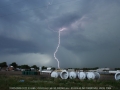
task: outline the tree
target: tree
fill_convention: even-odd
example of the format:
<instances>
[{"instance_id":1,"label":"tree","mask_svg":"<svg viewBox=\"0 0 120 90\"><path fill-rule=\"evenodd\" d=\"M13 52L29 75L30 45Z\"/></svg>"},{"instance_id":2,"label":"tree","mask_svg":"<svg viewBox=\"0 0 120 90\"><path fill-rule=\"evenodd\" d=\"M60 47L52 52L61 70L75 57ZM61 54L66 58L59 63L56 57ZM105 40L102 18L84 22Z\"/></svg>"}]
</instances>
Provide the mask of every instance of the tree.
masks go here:
<instances>
[{"instance_id":1,"label":"tree","mask_svg":"<svg viewBox=\"0 0 120 90\"><path fill-rule=\"evenodd\" d=\"M9 64L15 68L17 68L18 64L17 66L16 62L11 63L13 64Z\"/></svg>"},{"instance_id":2,"label":"tree","mask_svg":"<svg viewBox=\"0 0 120 90\"><path fill-rule=\"evenodd\" d=\"M7 63L6 62L2 62L1 64L0 62L0 67L3 68L3 67L7 67Z\"/></svg>"},{"instance_id":3,"label":"tree","mask_svg":"<svg viewBox=\"0 0 120 90\"><path fill-rule=\"evenodd\" d=\"M54 70L57 68L53 67L50 69Z\"/></svg>"},{"instance_id":4,"label":"tree","mask_svg":"<svg viewBox=\"0 0 120 90\"><path fill-rule=\"evenodd\" d=\"M94 70L99 69L99 67L95 67Z\"/></svg>"},{"instance_id":5,"label":"tree","mask_svg":"<svg viewBox=\"0 0 120 90\"><path fill-rule=\"evenodd\" d=\"M21 65L18 65L17 68L21 68Z\"/></svg>"},{"instance_id":6,"label":"tree","mask_svg":"<svg viewBox=\"0 0 120 90\"><path fill-rule=\"evenodd\" d=\"M32 66L31 67L31 68L38 69L40 68L35 65L34 65Z\"/></svg>"},{"instance_id":7,"label":"tree","mask_svg":"<svg viewBox=\"0 0 120 90\"><path fill-rule=\"evenodd\" d=\"M43 66L42 65L42 70L45 69L47 69L47 67Z\"/></svg>"},{"instance_id":8,"label":"tree","mask_svg":"<svg viewBox=\"0 0 120 90\"><path fill-rule=\"evenodd\" d=\"M115 70L120 70L120 68L115 68Z\"/></svg>"},{"instance_id":9,"label":"tree","mask_svg":"<svg viewBox=\"0 0 120 90\"><path fill-rule=\"evenodd\" d=\"M83 68L83 70L90 70L87 68Z\"/></svg>"},{"instance_id":10,"label":"tree","mask_svg":"<svg viewBox=\"0 0 120 90\"><path fill-rule=\"evenodd\" d=\"M21 65L21 68L24 69L30 69L30 66L26 65Z\"/></svg>"}]
</instances>

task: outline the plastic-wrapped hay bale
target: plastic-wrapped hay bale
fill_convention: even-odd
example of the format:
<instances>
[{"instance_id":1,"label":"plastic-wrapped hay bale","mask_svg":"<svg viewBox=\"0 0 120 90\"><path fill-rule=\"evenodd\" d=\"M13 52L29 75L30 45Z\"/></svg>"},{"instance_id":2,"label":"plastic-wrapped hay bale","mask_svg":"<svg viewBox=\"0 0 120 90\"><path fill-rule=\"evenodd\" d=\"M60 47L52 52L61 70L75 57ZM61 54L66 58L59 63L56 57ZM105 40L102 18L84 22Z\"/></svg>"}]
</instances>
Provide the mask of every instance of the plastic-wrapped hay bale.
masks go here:
<instances>
[{"instance_id":1,"label":"plastic-wrapped hay bale","mask_svg":"<svg viewBox=\"0 0 120 90\"><path fill-rule=\"evenodd\" d=\"M77 75L76 76L76 72L72 71L70 72L69 73L69 78L71 79L75 79Z\"/></svg>"},{"instance_id":2,"label":"plastic-wrapped hay bale","mask_svg":"<svg viewBox=\"0 0 120 90\"><path fill-rule=\"evenodd\" d=\"M68 77L69 76L67 71L65 70L64 70L60 73L60 77L63 79L67 79Z\"/></svg>"},{"instance_id":3,"label":"plastic-wrapped hay bale","mask_svg":"<svg viewBox=\"0 0 120 90\"><path fill-rule=\"evenodd\" d=\"M51 77L56 78L60 77L59 76L59 72L54 71L51 73Z\"/></svg>"},{"instance_id":4,"label":"plastic-wrapped hay bale","mask_svg":"<svg viewBox=\"0 0 120 90\"><path fill-rule=\"evenodd\" d=\"M115 80L120 80L120 72L117 72L115 75Z\"/></svg>"},{"instance_id":5,"label":"plastic-wrapped hay bale","mask_svg":"<svg viewBox=\"0 0 120 90\"><path fill-rule=\"evenodd\" d=\"M82 80L86 79L87 73L85 72L78 72L78 77L81 81Z\"/></svg>"},{"instance_id":6,"label":"plastic-wrapped hay bale","mask_svg":"<svg viewBox=\"0 0 120 90\"><path fill-rule=\"evenodd\" d=\"M99 79L100 78L100 74L97 72L87 72L87 77L89 80L92 79Z\"/></svg>"}]
</instances>

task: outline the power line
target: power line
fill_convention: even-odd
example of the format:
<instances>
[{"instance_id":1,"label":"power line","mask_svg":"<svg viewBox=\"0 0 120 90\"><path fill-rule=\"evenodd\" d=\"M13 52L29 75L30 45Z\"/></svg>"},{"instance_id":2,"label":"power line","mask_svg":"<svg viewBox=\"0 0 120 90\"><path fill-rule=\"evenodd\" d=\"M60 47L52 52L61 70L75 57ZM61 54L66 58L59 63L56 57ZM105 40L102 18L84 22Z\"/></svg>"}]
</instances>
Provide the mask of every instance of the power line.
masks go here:
<instances>
[{"instance_id":1,"label":"power line","mask_svg":"<svg viewBox=\"0 0 120 90\"><path fill-rule=\"evenodd\" d=\"M19 11L14 13L3 15L0 16L1 17L9 16L12 15L24 12L31 10L36 9L47 7L45 4L44 6L38 7L32 9L22 10L24 11ZM51 6L52 6L65 3L73 2L73 0L71 1L68 2L68 1L60 3L58 3L50 5ZM80 1L78 0L74 0L74 2L76 1Z\"/></svg>"}]
</instances>

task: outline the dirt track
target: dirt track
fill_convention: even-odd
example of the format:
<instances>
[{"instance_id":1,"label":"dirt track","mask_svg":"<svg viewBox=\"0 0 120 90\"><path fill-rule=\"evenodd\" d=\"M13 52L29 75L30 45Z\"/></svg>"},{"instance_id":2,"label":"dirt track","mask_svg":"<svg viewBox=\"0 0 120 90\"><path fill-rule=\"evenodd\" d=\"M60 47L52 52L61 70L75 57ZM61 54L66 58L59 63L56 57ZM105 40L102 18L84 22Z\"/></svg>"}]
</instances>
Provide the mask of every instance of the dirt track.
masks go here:
<instances>
[{"instance_id":1,"label":"dirt track","mask_svg":"<svg viewBox=\"0 0 120 90\"><path fill-rule=\"evenodd\" d=\"M22 72L20 71L0 71L0 75L22 75Z\"/></svg>"}]
</instances>

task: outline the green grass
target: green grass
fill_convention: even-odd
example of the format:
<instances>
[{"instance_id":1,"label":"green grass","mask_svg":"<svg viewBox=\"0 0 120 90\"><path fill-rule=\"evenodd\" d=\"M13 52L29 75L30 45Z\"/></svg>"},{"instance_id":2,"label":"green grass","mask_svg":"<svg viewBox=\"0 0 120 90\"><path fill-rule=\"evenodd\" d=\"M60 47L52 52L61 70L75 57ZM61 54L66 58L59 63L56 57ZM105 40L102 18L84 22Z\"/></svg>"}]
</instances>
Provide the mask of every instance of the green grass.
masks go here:
<instances>
[{"instance_id":1,"label":"green grass","mask_svg":"<svg viewBox=\"0 0 120 90\"><path fill-rule=\"evenodd\" d=\"M63 80L60 78L55 78L57 79L51 78L44 78L40 77L40 78L32 76L5 76L1 75L3 76L0 75L0 90L33 90L34 87L34 89L35 90L43 90L45 89L40 89L41 86L42 87L47 87L45 88L49 87L47 88L54 87L69 87L67 88L76 87L81 87L81 88L81 90L88 90L88 89L83 89L82 88L87 87L87 88L90 87L104 87L102 88L107 87L113 88L109 90L116 90L116 89L120 90L120 81L108 80L103 81L97 80L84 80L82 81L78 79L71 79ZM22 89L8 89L11 87L22 87ZM52 90L65 90L63 89L49 89ZM30 88L32 89L23 89L24 87ZM19 82L20 80L24 80L24 82ZM102 89L94 89L95 90L104 90ZM39 87L38 89L35 89L35 88ZM89 90L92 90L94 90L92 89L90 89ZM75 89L70 89L73 90ZM79 90L80 90L80 89L76 89ZM105 89L108 90L110 89Z\"/></svg>"}]
</instances>

